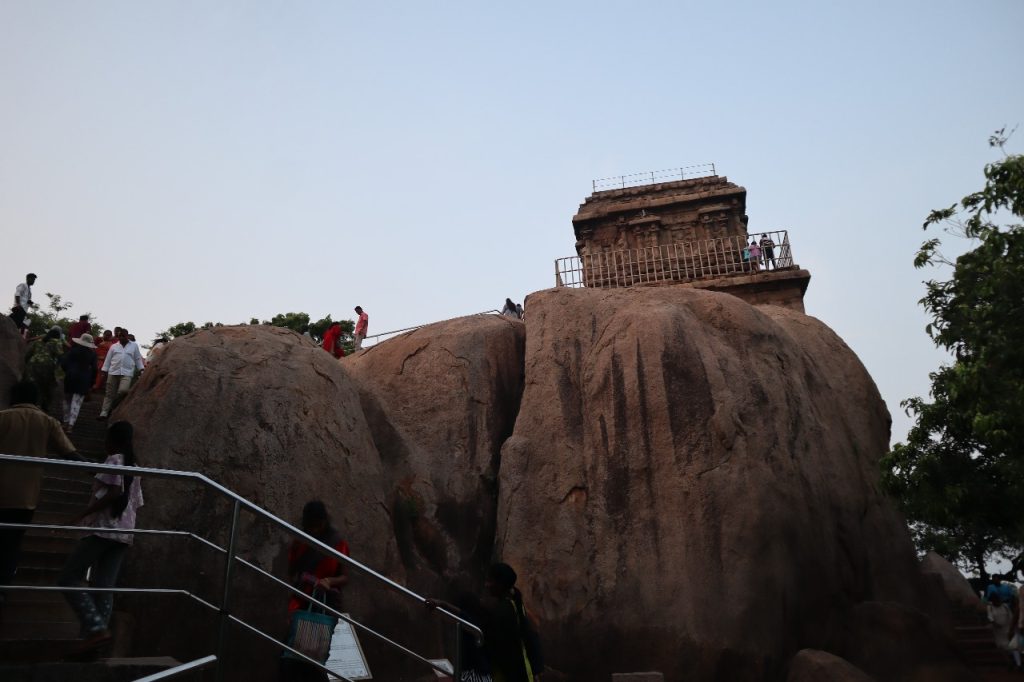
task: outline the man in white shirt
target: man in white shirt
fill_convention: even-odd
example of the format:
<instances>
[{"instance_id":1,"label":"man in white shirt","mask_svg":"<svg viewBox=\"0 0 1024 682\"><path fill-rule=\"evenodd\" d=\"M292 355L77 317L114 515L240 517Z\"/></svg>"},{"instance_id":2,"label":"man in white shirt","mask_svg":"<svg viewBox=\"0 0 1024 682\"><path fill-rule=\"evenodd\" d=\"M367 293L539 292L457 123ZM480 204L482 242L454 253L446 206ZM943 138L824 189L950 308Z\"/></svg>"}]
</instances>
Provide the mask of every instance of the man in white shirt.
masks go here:
<instances>
[{"instance_id":1,"label":"man in white shirt","mask_svg":"<svg viewBox=\"0 0 1024 682\"><path fill-rule=\"evenodd\" d=\"M14 305L10 316L20 330L26 329L25 319L30 306L32 305L32 297L31 286L35 283L37 276L33 273L26 274L26 281L17 285L14 300Z\"/></svg>"},{"instance_id":2,"label":"man in white shirt","mask_svg":"<svg viewBox=\"0 0 1024 682\"><path fill-rule=\"evenodd\" d=\"M99 418L105 421L116 398L128 392L136 370L141 371L144 367L144 362L137 344L129 339L129 333L127 329L119 329L118 342L111 346L104 360L101 370L106 379L106 387L104 400Z\"/></svg>"}]
</instances>

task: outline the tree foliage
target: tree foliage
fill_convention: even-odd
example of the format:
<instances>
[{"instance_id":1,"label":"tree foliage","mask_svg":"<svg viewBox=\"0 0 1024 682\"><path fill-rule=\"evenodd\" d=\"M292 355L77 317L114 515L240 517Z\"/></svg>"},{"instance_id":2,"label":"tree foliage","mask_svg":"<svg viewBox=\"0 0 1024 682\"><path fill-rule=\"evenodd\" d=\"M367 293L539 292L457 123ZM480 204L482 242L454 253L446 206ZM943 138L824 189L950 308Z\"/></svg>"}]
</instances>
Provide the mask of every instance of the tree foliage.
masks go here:
<instances>
[{"instance_id":1,"label":"tree foliage","mask_svg":"<svg viewBox=\"0 0 1024 682\"><path fill-rule=\"evenodd\" d=\"M276 314L269 320L261 321L257 318L251 318L249 324L254 326L259 324L287 328L299 334L303 334L308 331L313 340L317 343L321 343L325 331L335 321L328 315L316 321L311 322L309 314L304 312L290 312ZM223 325L219 323L208 322L198 327L191 321L174 324L160 335L170 339L186 335L200 329L207 329ZM354 320L337 320L341 325L346 353L351 353L354 328Z\"/></svg>"},{"instance_id":2,"label":"tree foliage","mask_svg":"<svg viewBox=\"0 0 1024 682\"><path fill-rule=\"evenodd\" d=\"M29 311L29 329L28 333L30 338L45 335L48 330L54 326L60 326L66 333L70 326L78 321L78 317L71 318L67 316L67 312L75 305L69 301L65 301L61 295L47 292L43 295L49 299L45 307L34 302ZM92 325L91 333L95 335L103 332L103 327L90 315Z\"/></svg>"},{"instance_id":3,"label":"tree foliage","mask_svg":"<svg viewBox=\"0 0 1024 682\"><path fill-rule=\"evenodd\" d=\"M951 278L929 280L921 303L931 318L926 330L936 345L951 353L951 361L931 373L930 401L914 396L901 404L916 421L904 443L898 443L883 461L883 481L907 513L920 550L935 550L955 562L983 573L986 562L995 554L1013 558L1013 572L1024 564L1024 381L1024 226L1018 220L1024 216L1024 155L1003 155L1002 159L984 167L985 187L947 208L932 211L923 225L925 230L944 226L946 233L970 240L973 248L951 262L941 254L941 237L925 241L914 260L915 268L950 266ZM1008 136L1000 129L990 140L990 145L1004 151Z\"/></svg>"}]
</instances>

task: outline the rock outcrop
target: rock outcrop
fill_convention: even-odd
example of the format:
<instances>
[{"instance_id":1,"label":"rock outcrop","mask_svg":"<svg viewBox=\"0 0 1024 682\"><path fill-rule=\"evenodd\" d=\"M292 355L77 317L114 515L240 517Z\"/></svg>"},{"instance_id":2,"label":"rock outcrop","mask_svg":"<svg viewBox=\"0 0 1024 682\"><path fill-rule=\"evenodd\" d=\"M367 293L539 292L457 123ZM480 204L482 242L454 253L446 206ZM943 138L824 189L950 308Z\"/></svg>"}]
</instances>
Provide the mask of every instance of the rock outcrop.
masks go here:
<instances>
[{"instance_id":1,"label":"rock outcrop","mask_svg":"<svg viewBox=\"0 0 1024 682\"><path fill-rule=\"evenodd\" d=\"M112 416L112 420L129 419L136 427L136 450L141 465L200 472L298 526L302 504L311 499L323 500L350 544L353 557L400 581L404 579L388 511L390 502L380 460L362 411L357 387L335 359L292 331L267 326L242 326L202 330L171 342ZM173 576L177 585L219 605L223 558L192 540L172 545L165 540L142 537L131 552L125 574L126 584L152 586L154 577ZM226 546L231 507L221 495L199 485L148 479L145 484L145 506L138 516L143 527L187 530ZM173 600L160 602L160 618L140 618L136 640L145 649L183 656L209 652L212 619ZM231 610L277 636L285 634L287 594L239 566ZM243 511L238 542L239 555L280 577L286 573L282 555L290 538L281 530ZM354 575L345 606L355 613L373 613L380 595ZM231 667L251 671L276 667L276 653L259 646L259 656L234 659ZM167 627L168 622L191 623L191 627Z\"/></svg>"},{"instance_id":2,"label":"rock outcrop","mask_svg":"<svg viewBox=\"0 0 1024 682\"><path fill-rule=\"evenodd\" d=\"M792 659L787 677L785 682L875 682L873 678L843 659L824 651L811 649L805 649L798 652Z\"/></svg>"},{"instance_id":3,"label":"rock outcrop","mask_svg":"<svg viewBox=\"0 0 1024 682\"><path fill-rule=\"evenodd\" d=\"M501 446L513 430L522 391L525 328L522 322L505 317L476 315L427 326L369 349L342 363L361 387L362 405L390 488L394 532L411 585L433 593L458 581L471 590L482 586L482 573L492 555L495 526L498 462Z\"/></svg>"},{"instance_id":4,"label":"rock outcrop","mask_svg":"<svg viewBox=\"0 0 1024 682\"><path fill-rule=\"evenodd\" d=\"M978 610L983 610L984 606L980 598L960 571L947 560L935 552L928 552L920 562L920 568L923 573L937 576L940 581L944 592L951 604L964 608Z\"/></svg>"},{"instance_id":5,"label":"rock outcrop","mask_svg":"<svg viewBox=\"0 0 1024 682\"><path fill-rule=\"evenodd\" d=\"M259 505L294 522L307 499L323 498L351 543L353 557L424 594L442 594L453 585L476 590L490 561L502 559L517 568L528 605L538 618L552 679L596 681L617 670L661 670L667 679L766 681L830 670L858 668L876 679L964 679L942 632L934 632L919 609L926 594L904 522L878 488L877 462L888 446L889 416L874 384L852 351L825 325L794 310L749 304L729 294L670 287L611 291L558 289L530 295L528 323L482 316L437 323L339 361L290 331L260 326L215 328L172 341L112 417L135 423L140 462L151 466L201 471ZM184 528L224 545L230 507L215 494L191 484L149 480L140 521L148 528ZM140 538L129 559L125 584L146 585L188 559L179 583L215 604L221 595L222 556L187 540L175 551L162 541ZM346 594L346 610L404 641L442 643L412 613L355 576ZM148 650L184 656L208 652L211 627L165 628L165 622L192 622L182 608L162 602L159 619L138 618L137 641ZM242 570L231 608L271 632L284 633L284 598ZM240 555L280 576L286 534L247 519L238 538ZM257 647L235 671L238 678L269 679L274 654ZM915 649L895 663L893 641ZM802 649L827 650L845 662ZM230 651L249 648L239 639Z\"/></svg>"},{"instance_id":6,"label":"rock outcrop","mask_svg":"<svg viewBox=\"0 0 1024 682\"><path fill-rule=\"evenodd\" d=\"M540 617L551 664L578 679L598 679L609 669L660 669L668 679L755 680L778 678L790 656L801 648L827 648L829 636L858 602L872 599L919 603L917 567L906 526L878 488L877 459L887 450L890 418L872 380L851 350L820 321L789 309L752 306L732 296L677 287L618 290L548 290L530 295L524 394L514 433L502 449L497 545L499 557L519 568L526 600Z\"/></svg>"}]
</instances>

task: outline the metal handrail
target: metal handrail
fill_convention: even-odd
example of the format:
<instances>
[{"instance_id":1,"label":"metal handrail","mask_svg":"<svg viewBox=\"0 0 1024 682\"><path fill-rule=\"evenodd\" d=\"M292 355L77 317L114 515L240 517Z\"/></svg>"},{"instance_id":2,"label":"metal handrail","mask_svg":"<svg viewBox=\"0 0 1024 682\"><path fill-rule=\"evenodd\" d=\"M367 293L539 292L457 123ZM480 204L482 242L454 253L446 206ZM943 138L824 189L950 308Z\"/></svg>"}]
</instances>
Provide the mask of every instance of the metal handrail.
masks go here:
<instances>
[{"instance_id":1,"label":"metal handrail","mask_svg":"<svg viewBox=\"0 0 1024 682\"><path fill-rule=\"evenodd\" d=\"M683 282L709 278L768 272L768 263L776 270L796 268L787 229L765 232L609 251L600 251L555 259L555 287L615 288L666 282ZM758 234L769 235L773 243L770 253L764 249L756 262L742 257L751 237L759 243Z\"/></svg>"},{"instance_id":2,"label":"metal handrail","mask_svg":"<svg viewBox=\"0 0 1024 682\"><path fill-rule=\"evenodd\" d=\"M235 561L267 578L296 595L312 601L351 625L414 658L440 671L446 672L431 661L381 633L341 612L324 602L320 601L269 572L241 557L235 556ZM181 590L162 588L97 588L42 586L11 586L11 589L28 591L89 592L130 592L180 594ZM180 536L195 540L225 555L228 550L207 539L190 532L184 531L137 529L118 529L118 533ZM96 526L69 526L49 524L0 523L0 528L11 528L45 530L59 530L85 532L96 532ZM215 610L220 610L215 606L190 593L185 592L188 596ZM0 585L0 590L7 589Z\"/></svg>"},{"instance_id":3,"label":"metal handrail","mask_svg":"<svg viewBox=\"0 0 1024 682\"><path fill-rule=\"evenodd\" d=\"M464 317L470 317L493 314L500 314L500 310L493 309L467 315L431 322L421 324L405 328L385 332L365 337L364 342L369 339L373 339L373 346L377 345L380 341L380 337L388 336L416 330L429 325L463 318Z\"/></svg>"},{"instance_id":4,"label":"metal handrail","mask_svg":"<svg viewBox=\"0 0 1024 682\"><path fill-rule=\"evenodd\" d=\"M133 682L155 682L162 680L169 679L188 672L199 670L208 666L217 661L216 655L210 655L184 663L169 669L140 678L138 678Z\"/></svg>"},{"instance_id":5,"label":"metal handrail","mask_svg":"<svg viewBox=\"0 0 1024 682\"><path fill-rule=\"evenodd\" d=\"M670 182L716 176L715 163L703 163L677 168L643 172L596 179L592 180L592 188L593 192L613 190L645 185L660 182Z\"/></svg>"},{"instance_id":6,"label":"metal handrail","mask_svg":"<svg viewBox=\"0 0 1024 682\"><path fill-rule=\"evenodd\" d=\"M237 494L201 473L144 467L127 466L0 454L0 464L4 463L83 470L91 473L101 471L144 477L164 478L197 482L214 490L233 501L232 519L227 550L188 531L152 531L138 528L139 533L187 535L227 554L224 578L224 591L219 608L185 590L153 588L95 588L44 586L0 586L0 589L100 592L145 591L153 593L183 594L221 613L221 625L218 637L217 676L221 680L226 638L226 624L233 622L257 633L280 648L287 649L332 675L338 675L317 662L229 613L228 607L233 569L236 561L251 568L281 584L293 592L313 601L355 626L405 653L414 657L440 672L446 671L415 652L343 614L240 557L236 557L235 544L237 537L239 512L243 507L255 515L276 525L326 554L360 571L402 595L415 600L425 606L427 599L333 548ZM482 632L479 627L443 608L434 608L441 616L456 624L456 648L461 641L461 630L465 629L472 633L478 643L482 641ZM50 525L44 528L67 530L97 530L91 527ZM42 528L42 525L24 524L0 524L0 526ZM457 674L460 670L461 662L456 654L454 665Z\"/></svg>"}]
</instances>

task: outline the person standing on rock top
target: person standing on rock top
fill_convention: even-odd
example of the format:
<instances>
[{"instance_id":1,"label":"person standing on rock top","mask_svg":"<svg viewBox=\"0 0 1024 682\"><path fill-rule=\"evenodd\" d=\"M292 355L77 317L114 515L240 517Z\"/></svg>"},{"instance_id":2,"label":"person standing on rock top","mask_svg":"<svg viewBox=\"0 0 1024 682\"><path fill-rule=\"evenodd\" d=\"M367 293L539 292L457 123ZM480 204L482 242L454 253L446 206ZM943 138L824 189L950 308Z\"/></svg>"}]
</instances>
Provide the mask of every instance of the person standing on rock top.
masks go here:
<instances>
[{"instance_id":1,"label":"person standing on rock top","mask_svg":"<svg viewBox=\"0 0 1024 682\"><path fill-rule=\"evenodd\" d=\"M760 266L761 248L753 237L751 239L749 246L748 244L749 259L752 271L756 273L759 272Z\"/></svg>"},{"instance_id":2,"label":"person standing on rock top","mask_svg":"<svg viewBox=\"0 0 1024 682\"><path fill-rule=\"evenodd\" d=\"M361 345L367 334L368 324L368 316L358 304L354 309L354 311L358 316L354 331L354 350L361 350Z\"/></svg>"},{"instance_id":3,"label":"person standing on rock top","mask_svg":"<svg viewBox=\"0 0 1024 682\"><path fill-rule=\"evenodd\" d=\"M127 393L130 387L136 371L141 371L145 366L138 345L129 339L129 330L119 327L118 341L109 348L101 369L106 381L106 388L104 400L98 420L106 420L116 398Z\"/></svg>"},{"instance_id":4,"label":"person standing on rock top","mask_svg":"<svg viewBox=\"0 0 1024 682\"><path fill-rule=\"evenodd\" d=\"M19 283L16 288L14 299L14 305L10 316L23 335L27 334L28 328L28 324L25 322L29 308L33 304L31 286L35 283L37 276L33 273L27 273L25 282Z\"/></svg>"},{"instance_id":5,"label":"person standing on rock top","mask_svg":"<svg viewBox=\"0 0 1024 682\"><path fill-rule=\"evenodd\" d=\"M761 235L760 244L765 271L769 270L769 262L771 265L772 269L777 269L774 253L775 242L765 233Z\"/></svg>"}]
</instances>

